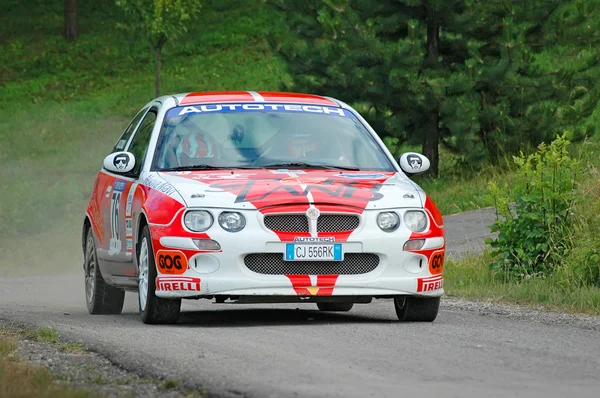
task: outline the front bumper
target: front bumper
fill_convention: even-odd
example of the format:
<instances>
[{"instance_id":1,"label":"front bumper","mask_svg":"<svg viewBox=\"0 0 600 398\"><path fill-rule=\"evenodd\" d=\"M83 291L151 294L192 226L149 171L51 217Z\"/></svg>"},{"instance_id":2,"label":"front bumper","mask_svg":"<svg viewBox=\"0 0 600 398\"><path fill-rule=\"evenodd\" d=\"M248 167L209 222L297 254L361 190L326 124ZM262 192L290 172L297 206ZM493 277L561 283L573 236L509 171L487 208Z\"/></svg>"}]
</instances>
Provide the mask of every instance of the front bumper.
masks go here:
<instances>
[{"instance_id":1,"label":"front bumper","mask_svg":"<svg viewBox=\"0 0 600 398\"><path fill-rule=\"evenodd\" d=\"M259 211L249 211L246 215L247 225L241 232L233 233L224 231L217 225L202 234L189 234L176 223L169 226L150 226L158 274L156 282L156 296L164 298L190 298L220 296L280 296L283 302L284 297L340 296L367 296L372 297L406 295L437 297L444 294L442 273L444 246L443 232L421 234L426 242L423 250L413 251L403 251L404 243L416 234L401 228L392 233L384 233L376 226L375 214L362 213L360 225L351 234L335 241L342 244L344 262L313 262L307 265L310 273L297 272L297 264L283 260L286 252L286 243L293 242L288 236L284 238L264 227ZM220 251L201 251L196 248L193 239L203 239L218 242ZM275 265L258 269L247 262L250 255L254 258L254 264L262 258ZM372 261L375 256L379 262L365 266L361 261ZM437 260L434 269L432 263L435 256ZM353 264L346 264L351 257ZM178 255L179 263L173 261Z\"/></svg>"}]
</instances>

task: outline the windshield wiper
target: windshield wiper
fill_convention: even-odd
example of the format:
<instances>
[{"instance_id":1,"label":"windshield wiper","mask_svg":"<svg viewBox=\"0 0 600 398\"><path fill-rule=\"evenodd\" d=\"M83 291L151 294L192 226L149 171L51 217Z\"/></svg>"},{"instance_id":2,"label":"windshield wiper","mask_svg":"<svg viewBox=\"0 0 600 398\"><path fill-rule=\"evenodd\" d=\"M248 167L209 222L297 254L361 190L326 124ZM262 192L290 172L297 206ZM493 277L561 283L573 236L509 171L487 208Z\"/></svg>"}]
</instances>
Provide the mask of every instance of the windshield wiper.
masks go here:
<instances>
[{"instance_id":1,"label":"windshield wiper","mask_svg":"<svg viewBox=\"0 0 600 398\"><path fill-rule=\"evenodd\" d=\"M353 167L349 166L338 166L319 164L314 164L302 162L284 162L280 163L272 163L259 166L265 168L299 168L316 169L339 170L360 171L360 168Z\"/></svg>"},{"instance_id":2,"label":"windshield wiper","mask_svg":"<svg viewBox=\"0 0 600 398\"><path fill-rule=\"evenodd\" d=\"M209 165L192 165L188 166L176 166L174 167L157 170L161 172L178 171L204 170L214 170L231 169L232 167L213 166Z\"/></svg>"}]
</instances>

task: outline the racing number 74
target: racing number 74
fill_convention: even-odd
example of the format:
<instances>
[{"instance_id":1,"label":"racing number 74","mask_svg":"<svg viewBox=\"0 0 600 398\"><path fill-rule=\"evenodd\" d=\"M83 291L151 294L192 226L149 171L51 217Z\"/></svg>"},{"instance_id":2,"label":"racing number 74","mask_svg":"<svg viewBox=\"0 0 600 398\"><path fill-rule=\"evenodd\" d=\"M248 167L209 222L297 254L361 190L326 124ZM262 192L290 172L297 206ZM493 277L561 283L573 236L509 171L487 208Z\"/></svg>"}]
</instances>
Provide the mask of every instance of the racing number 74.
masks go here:
<instances>
[{"instance_id":1,"label":"racing number 74","mask_svg":"<svg viewBox=\"0 0 600 398\"><path fill-rule=\"evenodd\" d=\"M121 243L119 231L119 208L122 192L118 191L113 191L111 199L111 207L110 214L111 234L110 243L109 254L115 254L121 252Z\"/></svg>"}]
</instances>

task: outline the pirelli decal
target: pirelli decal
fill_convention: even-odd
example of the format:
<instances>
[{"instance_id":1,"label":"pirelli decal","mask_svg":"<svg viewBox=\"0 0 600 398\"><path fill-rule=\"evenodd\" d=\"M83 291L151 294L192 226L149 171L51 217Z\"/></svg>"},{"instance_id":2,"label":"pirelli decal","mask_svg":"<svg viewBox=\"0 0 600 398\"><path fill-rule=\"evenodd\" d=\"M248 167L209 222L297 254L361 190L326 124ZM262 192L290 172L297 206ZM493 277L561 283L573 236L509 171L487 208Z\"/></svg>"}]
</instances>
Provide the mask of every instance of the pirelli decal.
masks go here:
<instances>
[{"instance_id":1,"label":"pirelli decal","mask_svg":"<svg viewBox=\"0 0 600 398\"><path fill-rule=\"evenodd\" d=\"M417 292L428 292L438 290L443 288L443 275L437 275L431 277L425 278L421 278L417 279Z\"/></svg>"}]
</instances>

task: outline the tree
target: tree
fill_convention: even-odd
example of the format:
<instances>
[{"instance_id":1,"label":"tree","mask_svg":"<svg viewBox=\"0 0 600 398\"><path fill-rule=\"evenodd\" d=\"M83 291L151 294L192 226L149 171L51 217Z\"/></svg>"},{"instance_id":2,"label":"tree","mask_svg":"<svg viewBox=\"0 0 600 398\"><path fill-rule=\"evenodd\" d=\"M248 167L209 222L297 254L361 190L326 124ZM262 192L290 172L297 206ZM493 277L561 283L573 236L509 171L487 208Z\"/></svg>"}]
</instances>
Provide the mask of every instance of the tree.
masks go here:
<instances>
[{"instance_id":1,"label":"tree","mask_svg":"<svg viewBox=\"0 0 600 398\"><path fill-rule=\"evenodd\" d=\"M284 10L292 33L284 41L273 43L288 60L295 79L294 89L330 93L347 102L362 105L368 119L381 134L399 137L404 141L421 144L425 155L430 158L433 176L438 174L438 145L443 134L448 135L448 128L443 129L441 110L445 97L454 98L462 93L458 90L449 94L446 87L450 81L457 84L468 52L467 43L449 29L464 27L464 8L459 0L441 0L424 2L416 0L383 1L365 0L336 0L322 1L314 0L303 3L280 2L279 7ZM446 29L441 36L442 27ZM464 134L459 138L464 141Z\"/></svg>"},{"instance_id":2,"label":"tree","mask_svg":"<svg viewBox=\"0 0 600 398\"><path fill-rule=\"evenodd\" d=\"M76 38L78 34L78 0L64 0L64 37L68 40L72 40Z\"/></svg>"},{"instance_id":3,"label":"tree","mask_svg":"<svg viewBox=\"0 0 600 398\"><path fill-rule=\"evenodd\" d=\"M187 32L187 24L191 23L199 14L201 7L200 0L116 0L116 4L122 8L127 18L128 23L120 25L135 32L139 31L147 38L155 55L155 95L160 96L162 51L166 43L175 39Z\"/></svg>"},{"instance_id":4,"label":"tree","mask_svg":"<svg viewBox=\"0 0 600 398\"><path fill-rule=\"evenodd\" d=\"M585 125L579 132L593 133L585 121L597 104L597 88L592 78L598 74L597 59L591 49L598 41L598 34L589 34L584 42L581 28L591 25L593 33L598 21L593 0L509 0L497 1L465 0L312 0L291 3L282 0L274 4L283 12L290 35L271 43L288 61L294 80L293 89L329 93L366 111L367 118L382 135L394 136L423 146L423 153L431 159L433 176L438 172L438 148L440 144L461 157L466 164L475 164L486 159L496 160L527 145L532 147L544 140L549 140L567 124ZM566 32L579 32L577 39L567 38Z\"/></svg>"}]
</instances>

